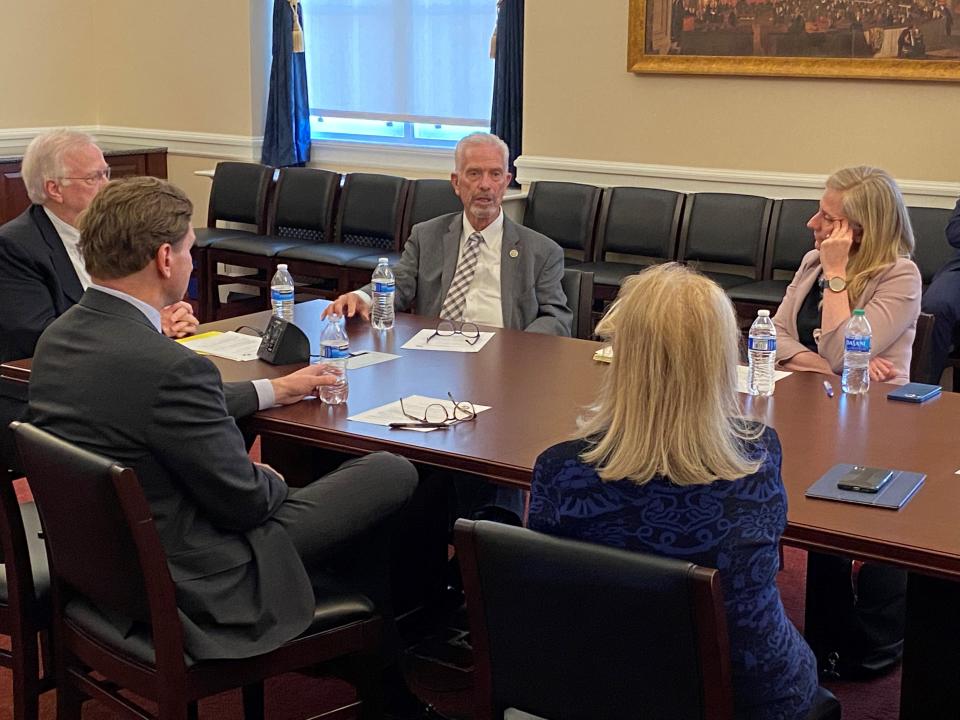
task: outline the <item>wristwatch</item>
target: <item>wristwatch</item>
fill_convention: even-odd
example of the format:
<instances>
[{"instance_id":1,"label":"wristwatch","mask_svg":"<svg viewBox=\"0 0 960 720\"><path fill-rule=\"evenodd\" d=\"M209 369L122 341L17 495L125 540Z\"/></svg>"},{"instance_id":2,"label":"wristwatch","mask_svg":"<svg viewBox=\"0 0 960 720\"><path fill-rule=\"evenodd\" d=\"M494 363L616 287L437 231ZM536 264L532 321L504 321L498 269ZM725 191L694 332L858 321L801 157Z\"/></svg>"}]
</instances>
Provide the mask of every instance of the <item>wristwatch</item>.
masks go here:
<instances>
[{"instance_id":1,"label":"wristwatch","mask_svg":"<svg viewBox=\"0 0 960 720\"><path fill-rule=\"evenodd\" d=\"M834 276L829 279L826 286L832 291L837 293L842 292L847 289L847 282L845 278L840 276Z\"/></svg>"}]
</instances>

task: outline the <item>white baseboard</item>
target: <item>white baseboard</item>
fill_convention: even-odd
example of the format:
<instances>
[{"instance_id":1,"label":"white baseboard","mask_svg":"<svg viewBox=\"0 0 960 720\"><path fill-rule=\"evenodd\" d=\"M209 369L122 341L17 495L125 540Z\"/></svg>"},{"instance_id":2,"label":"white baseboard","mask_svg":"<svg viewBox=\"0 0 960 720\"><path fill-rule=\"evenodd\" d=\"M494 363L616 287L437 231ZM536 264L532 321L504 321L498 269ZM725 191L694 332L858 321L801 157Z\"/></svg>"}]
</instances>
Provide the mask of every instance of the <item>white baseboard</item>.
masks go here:
<instances>
[{"instance_id":1,"label":"white baseboard","mask_svg":"<svg viewBox=\"0 0 960 720\"><path fill-rule=\"evenodd\" d=\"M643 186L667 189L683 192L721 192L751 194L774 198L820 198L827 175L820 175L778 172L750 171L561 158L555 157L522 155L516 162L518 179L523 186L535 181L567 181L603 186ZM960 183L897 179L907 205L951 208L960 194Z\"/></svg>"}]
</instances>

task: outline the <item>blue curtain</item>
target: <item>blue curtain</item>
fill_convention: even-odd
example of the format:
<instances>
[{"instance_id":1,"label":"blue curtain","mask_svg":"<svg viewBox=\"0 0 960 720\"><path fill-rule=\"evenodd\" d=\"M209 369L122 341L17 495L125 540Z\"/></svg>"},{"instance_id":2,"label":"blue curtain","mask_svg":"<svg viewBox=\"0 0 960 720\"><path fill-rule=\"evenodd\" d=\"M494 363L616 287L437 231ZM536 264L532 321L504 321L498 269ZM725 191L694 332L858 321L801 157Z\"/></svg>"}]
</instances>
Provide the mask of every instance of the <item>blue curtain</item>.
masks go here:
<instances>
[{"instance_id":1,"label":"blue curtain","mask_svg":"<svg viewBox=\"0 0 960 720\"><path fill-rule=\"evenodd\" d=\"M293 18L291 8L287 0L274 0L272 60L267 111L261 163L277 167L303 165L310 160L310 129L305 52L293 53ZM302 14L298 6L298 12L302 25Z\"/></svg>"},{"instance_id":2,"label":"blue curtain","mask_svg":"<svg viewBox=\"0 0 960 720\"><path fill-rule=\"evenodd\" d=\"M504 0L498 14L493 99L491 118L491 132L504 140L510 149L510 171L516 178L515 160L522 152L523 57L524 11L524 0ZM518 184L515 178L513 184Z\"/></svg>"}]
</instances>

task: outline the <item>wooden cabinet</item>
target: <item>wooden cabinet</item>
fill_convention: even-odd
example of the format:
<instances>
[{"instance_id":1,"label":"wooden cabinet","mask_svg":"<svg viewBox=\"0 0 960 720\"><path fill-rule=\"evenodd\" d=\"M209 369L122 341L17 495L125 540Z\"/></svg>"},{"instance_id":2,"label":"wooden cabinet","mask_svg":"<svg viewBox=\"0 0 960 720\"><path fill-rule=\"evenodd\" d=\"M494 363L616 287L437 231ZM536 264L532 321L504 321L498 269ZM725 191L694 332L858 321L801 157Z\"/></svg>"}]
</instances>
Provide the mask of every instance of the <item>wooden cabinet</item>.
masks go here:
<instances>
[{"instance_id":1,"label":"wooden cabinet","mask_svg":"<svg viewBox=\"0 0 960 720\"><path fill-rule=\"evenodd\" d=\"M167 179L167 148L139 148L102 145L104 156L112 171L112 178L146 175ZM0 225L17 216L30 204L20 173L22 154L12 154L0 158Z\"/></svg>"}]
</instances>

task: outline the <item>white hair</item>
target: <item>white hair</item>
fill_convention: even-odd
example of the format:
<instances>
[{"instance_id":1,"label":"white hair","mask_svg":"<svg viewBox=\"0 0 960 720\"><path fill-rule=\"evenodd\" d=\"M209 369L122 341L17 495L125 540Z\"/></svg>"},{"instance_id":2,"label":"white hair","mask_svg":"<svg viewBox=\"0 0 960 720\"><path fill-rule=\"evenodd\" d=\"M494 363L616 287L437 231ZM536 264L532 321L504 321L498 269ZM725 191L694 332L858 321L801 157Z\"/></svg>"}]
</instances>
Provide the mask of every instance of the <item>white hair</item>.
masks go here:
<instances>
[{"instance_id":1,"label":"white hair","mask_svg":"<svg viewBox=\"0 0 960 720\"><path fill-rule=\"evenodd\" d=\"M30 201L35 204L44 205L49 199L45 189L46 180L61 178L66 174L64 159L67 153L75 148L97 144L92 136L84 132L63 128L49 131L36 136L29 144L23 157L21 173Z\"/></svg>"},{"instance_id":2,"label":"white hair","mask_svg":"<svg viewBox=\"0 0 960 720\"><path fill-rule=\"evenodd\" d=\"M463 157L467 147L471 145L490 145L496 147L501 153L503 157L503 166L506 170L509 160L509 149L506 143L500 138L494 134L482 132L476 132L464 136L457 144L455 150L455 163L456 169L459 173L462 167Z\"/></svg>"}]
</instances>

